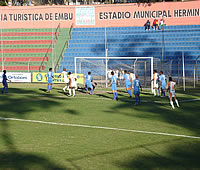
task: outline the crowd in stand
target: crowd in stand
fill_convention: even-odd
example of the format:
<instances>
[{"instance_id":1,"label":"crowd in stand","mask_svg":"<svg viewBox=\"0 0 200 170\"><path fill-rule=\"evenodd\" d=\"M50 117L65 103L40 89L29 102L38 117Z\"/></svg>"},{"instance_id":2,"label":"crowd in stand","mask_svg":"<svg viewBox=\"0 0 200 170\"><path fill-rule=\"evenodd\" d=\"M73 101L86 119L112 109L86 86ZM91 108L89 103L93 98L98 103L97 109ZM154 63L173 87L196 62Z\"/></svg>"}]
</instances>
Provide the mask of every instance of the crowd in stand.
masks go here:
<instances>
[{"instance_id":1,"label":"crowd in stand","mask_svg":"<svg viewBox=\"0 0 200 170\"><path fill-rule=\"evenodd\" d=\"M158 19L154 19L152 26L153 31L154 30L158 30L156 29L161 30L163 30L163 27L166 26L165 21L164 19L161 19L159 23ZM145 30L150 30L151 24L149 20L146 20L148 21L144 24Z\"/></svg>"}]
</instances>

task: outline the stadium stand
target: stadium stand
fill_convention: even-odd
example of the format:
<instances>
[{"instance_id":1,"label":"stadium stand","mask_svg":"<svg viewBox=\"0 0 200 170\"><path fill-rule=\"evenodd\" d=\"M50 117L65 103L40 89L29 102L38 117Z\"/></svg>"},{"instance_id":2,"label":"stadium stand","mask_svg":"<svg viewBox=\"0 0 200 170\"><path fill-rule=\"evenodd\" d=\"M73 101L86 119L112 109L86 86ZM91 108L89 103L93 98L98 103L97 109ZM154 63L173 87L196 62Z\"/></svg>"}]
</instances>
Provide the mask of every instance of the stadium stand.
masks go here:
<instances>
[{"instance_id":1,"label":"stadium stand","mask_svg":"<svg viewBox=\"0 0 200 170\"><path fill-rule=\"evenodd\" d=\"M54 61L57 61L57 56L59 56L62 49L64 43L69 40L69 28L57 28L52 30L52 28L46 29L3 29L1 34L1 38L0 45L1 46L0 53L1 53L0 62L3 60L4 69L11 71L18 71L22 72L33 71L47 71L49 67L52 67L51 62L52 64L52 51L54 56ZM54 47L52 50L52 41ZM2 65L1 68L2 70Z\"/></svg>"},{"instance_id":2,"label":"stadium stand","mask_svg":"<svg viewBox=\"0 0 200 170\"><path fill-rule=\"evenodd\" d=\"M189 65L186 67L190 67L194 68L192 64L195 60L200 54L200 25L180 25L178 26L166 26L163 31L161 30L156 30L145 31L143 27L110 27L106 28L107 39L108 53L108 57L153 57L163 61L167 61L172 63L173 68L172 72L177 72L176 68L181 57L184 52L185 62ZM71 39L69 42L69 48L67 48L65 53L63 59L60 64L59 73L65 67L70 71L74 72L74 57L105 57L105 28L74 28L71 35Z\"/></svg>"}]
</instances>

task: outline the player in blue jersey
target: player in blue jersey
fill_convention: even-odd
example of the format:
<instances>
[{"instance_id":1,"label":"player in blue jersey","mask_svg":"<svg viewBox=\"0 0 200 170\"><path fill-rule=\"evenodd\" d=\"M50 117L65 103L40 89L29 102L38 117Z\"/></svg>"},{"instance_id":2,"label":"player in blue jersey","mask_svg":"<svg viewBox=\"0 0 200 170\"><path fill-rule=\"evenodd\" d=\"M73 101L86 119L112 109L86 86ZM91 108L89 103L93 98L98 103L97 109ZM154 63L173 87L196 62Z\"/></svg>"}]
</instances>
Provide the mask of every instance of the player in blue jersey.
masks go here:
<instances>
[{"instance_id":1,"label":"player in blue jersey","mask_svg":"<svg viewBox=\"0 0 200 170\"><path fill-rule=\"evenodd\" d=\"M124 70L124 77L125 83L125 87L128 93L130 98L132 97L131 92L131 86L132 82L131 84L131 78L129 74L128 74L126 70Z\"/></svg>"},{"instance_id":2,"label":"player in blue jersey","mask_svg":"<svg viewBox=\"0 0 200 170\"><path fill-rule=\"evenodd\" d=\"M90 94L94 93L93 92L93 85L92 84L93 78L90 71L89 73L88 71L88 75L85 76L86 80L86 84L85 85L87 93L88 94L89 93L88 91L90 88Z\"/></svg>"},{"instance_id":3,"label":"player in blue jersey","mask_svg":"<svg viewBox=\"0 0 200 170\"><path fill-rule=\"evenodd\" d=\"M142 88L139 78L138 80L138 75L136 75L136 78L133 82L134 93L136 101L136 105L140 104L140 89L142 92Z\"/></svg>"},{"instance_id":4,"label":"player in blue jersey","mask_svg":"<svg viewBox=\"0 0 200 170\"><path fill-rule=\"evenodd\" d=\"M163 75L163 71L160 71L159 82L160 80L161 86L161 97L165 97L166 83L166 78L164 74Z\"/></svg>"},{"instance_id":5,"label":"player in blue jersey","mask_svg":"<svg viewBox=\"0 0 200 170\"><path fill-rule=\"evenodd\" d=\"M46 76L46 79L48 83L47 88L47 92L50 92L52 89L53 82L54 74L52 71L52 68L49 68L49 71Z\"/></svg>"},{"instance_id":6,"label":"player in blue jersey","mask_svg":"<svg viewBox=\"0 0 200 170\"><path fill-rule=\"evenodd\" d=\"M112 77L111 78L111 83L107 86L111 86L112 84L112 86L113 98L114 96L113 100L118 100L117 86L117 77L115 76L113 70L111 73Z\"/></svg>"},{"instance_id":7,"label":"player in blue jersey","mask_svg":"<svg viewBox=\"0 0 200 170\"><path fill-rule=\"evenodd\" d=\"M7 81L8 80L6 74L6 70L3 70L2 81L3 86L2 93L3 95L5 89L5 93L7 93L8 86Z\"/></svg>"}]
</instances>

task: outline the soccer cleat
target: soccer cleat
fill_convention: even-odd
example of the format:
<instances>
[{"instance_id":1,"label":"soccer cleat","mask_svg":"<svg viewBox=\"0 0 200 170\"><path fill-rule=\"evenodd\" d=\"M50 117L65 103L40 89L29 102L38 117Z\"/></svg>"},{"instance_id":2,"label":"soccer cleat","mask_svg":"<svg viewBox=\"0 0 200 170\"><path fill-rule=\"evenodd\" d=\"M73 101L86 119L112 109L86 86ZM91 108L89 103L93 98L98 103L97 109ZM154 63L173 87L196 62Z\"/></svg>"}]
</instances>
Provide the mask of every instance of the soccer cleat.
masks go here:
<instances>
[{"instance_id":1,"label":"soccer cleat","mask_svg":"<svg viewBox=\"0 0 200 170\"><path fill-rule=\"evenodd\" d=\"M116 97L117 102L118 101L118 97Z\"/></svg>"}]
</instances>

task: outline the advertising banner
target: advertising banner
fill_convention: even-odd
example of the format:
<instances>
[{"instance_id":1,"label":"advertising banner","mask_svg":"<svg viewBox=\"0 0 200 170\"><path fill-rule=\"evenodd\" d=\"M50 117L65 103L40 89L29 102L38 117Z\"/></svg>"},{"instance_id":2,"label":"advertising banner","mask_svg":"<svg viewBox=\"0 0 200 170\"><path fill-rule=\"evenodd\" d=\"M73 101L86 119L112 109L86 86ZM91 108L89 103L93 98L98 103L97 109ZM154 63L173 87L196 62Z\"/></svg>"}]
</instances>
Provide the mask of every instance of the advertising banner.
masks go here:
<instances>
[{"instance_id":1,"label":"advertising banner","mask_svg":"<svg viewBox=\"0 0 200 170\"><path fill-rule=\"evenodd\" d=\"M2 29L17 28L55 28L60 24L60 28L81 27L125 27L144 26L144 25L148 19L152 23L155 18L160 19L164 17L166 25L196 25L200 24L200 10L199 1L188 1L186 2L169 2L143 3L119 4L115 4L80 6L31 6L33 7L25 6L21 6L1 7L1 12L0 16L1 26Z\"/></svg>"},{"instance_id":2,"label":"advertising banner","mask_svg":"<svg viewBox=\"0 0 200 170\"><path fill-rule=\"evenodd\" d=\"M46 78L46 74L48 73L33 72L32 75L32 82L41 83L47 83ZM64 80L64 78L62 74L60 77L60 73L54 73L54 78L53 83L65 83ZM77 74L77 83L80 84L84 84L84 75L82 74Z\"/></svg>"},{"instance_id":3,"label":"advertising banner","mask_svg":"<svg viewBox=\"0 0 200 170\"><path fill-rule=\"evenodd\" d=\"M7 72L6 75L8 80L10 80L12 82L31 82L31 73L24 73L20 72L22 73L18 72ZM0 80L2 83L2 77L3 73L1 71L0 76Z\"/></svg>"},{"instance_id":4,"label":"advertising banner","mask_svg":"<svg viewBox=\"0 0 200 170\"><path fill-rule=\"evenodd\" d=\"M95 25L95 7L93 6L94 7L88 6L90 7L76 7L76 25Z\"/></svg>"}]
</instances>

